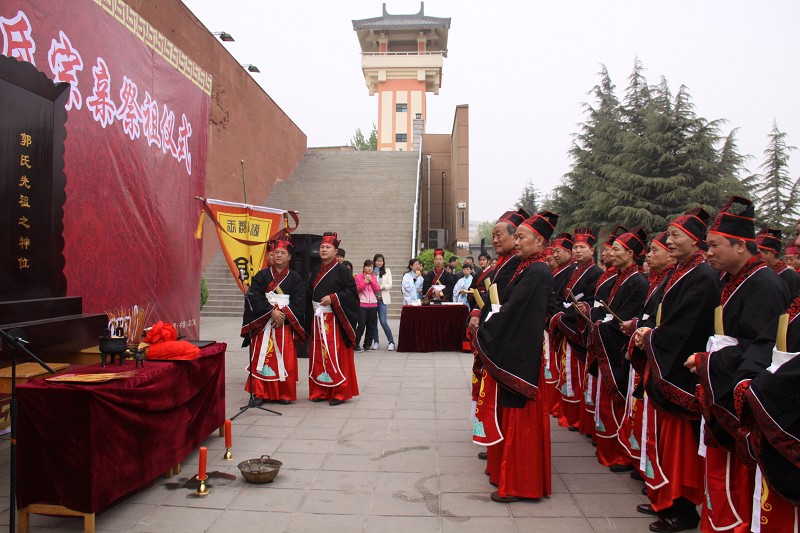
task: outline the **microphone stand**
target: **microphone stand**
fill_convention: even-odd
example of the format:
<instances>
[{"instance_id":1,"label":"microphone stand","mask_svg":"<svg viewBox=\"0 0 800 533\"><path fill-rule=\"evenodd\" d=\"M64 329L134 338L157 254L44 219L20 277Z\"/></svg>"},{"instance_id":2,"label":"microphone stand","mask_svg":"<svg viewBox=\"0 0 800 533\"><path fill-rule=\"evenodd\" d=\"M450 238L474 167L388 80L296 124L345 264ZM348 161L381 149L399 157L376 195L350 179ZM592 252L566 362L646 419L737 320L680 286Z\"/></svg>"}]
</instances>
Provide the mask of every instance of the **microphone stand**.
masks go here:
<instances>
[{"instance_id":1,"label":"microphone stand","mask_svg":"<svg viewBox=\"0 0 800 533\"><path fill-rule=\"evenodd\" d=\"M239 412L230 418L231 421L235 419L251 408L254 408L269 412L277 415L282 416L282 413L262 406L257 404L253 384L253 347L252 336L250 336L250 341L248 349L249 358L248 365L248 388L250 391L249 399L247 405L241 407ZM250 310L253 311L253 307L249 299L249 289L245 294L245 301ZM239 279L244 283L244 270L240 269Z\"/></svg>"},{"instance_id":2,"label":"microphone stand","mask_svg":"<svg viewBox=\"0 0 800 533\"><path fill-rule=\"evenodd\" d=\"M4 344L11 357L11 394L10 417L10 477L9 481L10 487L9 532L14 533L17 506L16 501L16 422L17 410L16 387L16 352L21 351L52 375L56 371L27 349L23 344L28 344L23 330L15 328L8 331L0 330L0 335L4 340Z\"/></svg>"}]
</instances>

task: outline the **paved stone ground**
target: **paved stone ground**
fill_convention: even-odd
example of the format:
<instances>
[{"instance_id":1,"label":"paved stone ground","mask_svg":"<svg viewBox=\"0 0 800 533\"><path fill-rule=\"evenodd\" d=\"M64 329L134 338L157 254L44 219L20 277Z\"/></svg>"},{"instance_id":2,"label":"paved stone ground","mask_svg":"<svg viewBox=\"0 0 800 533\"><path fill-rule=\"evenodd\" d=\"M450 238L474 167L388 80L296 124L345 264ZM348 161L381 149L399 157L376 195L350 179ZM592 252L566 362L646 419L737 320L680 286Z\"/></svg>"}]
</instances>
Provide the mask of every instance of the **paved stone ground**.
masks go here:
<instances>
[{"instance_id":1,"label":"paved stone ground","mask_svg":"<svg viewBox=\"0 0 800 533\"><path fill-rule=\"evenodd\" d=\"M636 512L635 506L648 500L639 493L643 483L631 480L627 474L613 474L597 463L590 440L552 425L553 496L537 501L497 504L488 497L493 489L476 454L481 449L470 442L470 355L450 352L426 354L389 352L383 349L355 355L361 396L338 407L307 401L307 378L298 383L299 402L290 406L274 405L282 417L252 409L234 421L234 461L223 460L224 439L213 434L204 443L209 449L210 495L199 499L183 486L197 471L197 451L186 459L180 476L160 479L97 516L97 531L217 533L320 532L460 532L645 532L652 519ZM200 337L227 342L226 385L227 414L233 416L248 399L243 390L246 351L239 347L239 319L203 318ZM238 473L237 462L268 453L285 464L274 483L248 486ZM32 532L82 530L81 519L32 516ZM0 452L0 528L8 523L8 444ZM307 359L300 359L301 374Z\"/></svg>"}]
</instances>

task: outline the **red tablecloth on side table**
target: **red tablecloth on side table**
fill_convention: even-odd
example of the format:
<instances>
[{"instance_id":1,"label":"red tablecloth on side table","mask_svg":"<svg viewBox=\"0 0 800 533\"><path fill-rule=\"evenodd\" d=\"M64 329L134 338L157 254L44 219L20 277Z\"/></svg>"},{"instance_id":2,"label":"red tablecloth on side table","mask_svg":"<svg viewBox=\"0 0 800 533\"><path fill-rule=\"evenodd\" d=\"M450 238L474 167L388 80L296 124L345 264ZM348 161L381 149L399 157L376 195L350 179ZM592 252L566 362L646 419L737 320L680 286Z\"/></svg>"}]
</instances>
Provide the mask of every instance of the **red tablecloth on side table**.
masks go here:
<instances>
[{"instance_id":1,"label":"red tablecloth on side table","mask_svg":"<svg viewBox=\"0 0 800 533\"><path fill-rule=\"evenodd\" d=\"M225 421L225 343L216 343L203 349L198 359L190 361L158 362L147 361L133 377L98 384L69 384L34 380L18 387L17 448L17 501L20 508L36 503L50 503L87 513L96 512L158 477L183 460L206 438ZM127 361L125 367L113 366L102 368L98 365L81 368L78 373L116 372L134 370L134 361Z\"/></svg>"},{"instance_id":2,"label":"red tablecloth on side table","mask_svg":"<svg viewBox=\"0 0 800 533\"><path fill-rule=\"evenodd\" d=\"M468 308L463 305L438 305L416 306L404 305L401 312L400 330L397 351L404 352L461 351L469 312Z\"/></svg>"}]
</instances>

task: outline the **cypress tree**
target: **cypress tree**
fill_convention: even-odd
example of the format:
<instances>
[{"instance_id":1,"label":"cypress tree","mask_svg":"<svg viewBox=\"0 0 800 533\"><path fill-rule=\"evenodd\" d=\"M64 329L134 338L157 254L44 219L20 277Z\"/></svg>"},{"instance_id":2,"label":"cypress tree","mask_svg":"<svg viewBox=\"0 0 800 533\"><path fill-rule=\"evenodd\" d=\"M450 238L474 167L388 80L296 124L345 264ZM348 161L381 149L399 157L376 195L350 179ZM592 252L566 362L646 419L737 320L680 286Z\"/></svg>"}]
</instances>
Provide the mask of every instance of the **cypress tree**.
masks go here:
<instances>
[{"instance_id":1,"label":"cypress tree","mask_svg":"<svg viewBox=\"0 0 800 533\"><path fill-rule=\"evenodd\" d=\"M796 150L796 147L787 145L786 140L787 134L779 129L774 120L772 129L768 136L768 144L763 153L765 161L758 167L762 172L754 177L754 191L759 200L758 221L763 225L767 227L779 228L787 232L791 233L798 214L798 199L800 180L794 181L790 178L788 170L789 156L791 151Z\"/></svg>"}]
</instances>

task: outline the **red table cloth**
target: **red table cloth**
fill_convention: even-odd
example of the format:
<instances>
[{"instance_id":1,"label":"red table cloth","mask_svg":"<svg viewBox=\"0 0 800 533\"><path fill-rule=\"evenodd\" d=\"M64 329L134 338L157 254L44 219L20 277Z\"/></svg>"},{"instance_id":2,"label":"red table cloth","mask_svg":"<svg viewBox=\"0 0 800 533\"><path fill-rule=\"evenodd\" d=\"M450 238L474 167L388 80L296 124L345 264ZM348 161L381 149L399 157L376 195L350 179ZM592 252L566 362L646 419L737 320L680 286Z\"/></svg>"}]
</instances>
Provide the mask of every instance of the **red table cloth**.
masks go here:
<instances>
[{"instance_id":1,"label":"red table cloth","mask_svg":"<svg viewBox=\"0 0 800 533\"><path fill-rule=\"evenodd\" d=\"M416 306L404 305L401 314L399 337L397 351L406 352L461 351L463 338L465 334L469 310L466 305L438 305Z\"/></svg>"},{"instance_id":2,"label":"red table cloth","mask_svg":"<svg viewBox=\"0 0 800 533\"><path fill-rule=\"evenodd\" d=\"M186 458L206 438L225 422L225 343L215 343L203 349L197 360L147 362L132 377L97 384L70 384L34 380L17 387L18 407L17 428L17 504L20 509L34 503L50 503L87 513L94 513L107 507L121 497L152 481ZM78 373L97 373L134 370L134 363L128 360L124 367L95 365L81 368Z\"/></svg>"}]
</instances>

